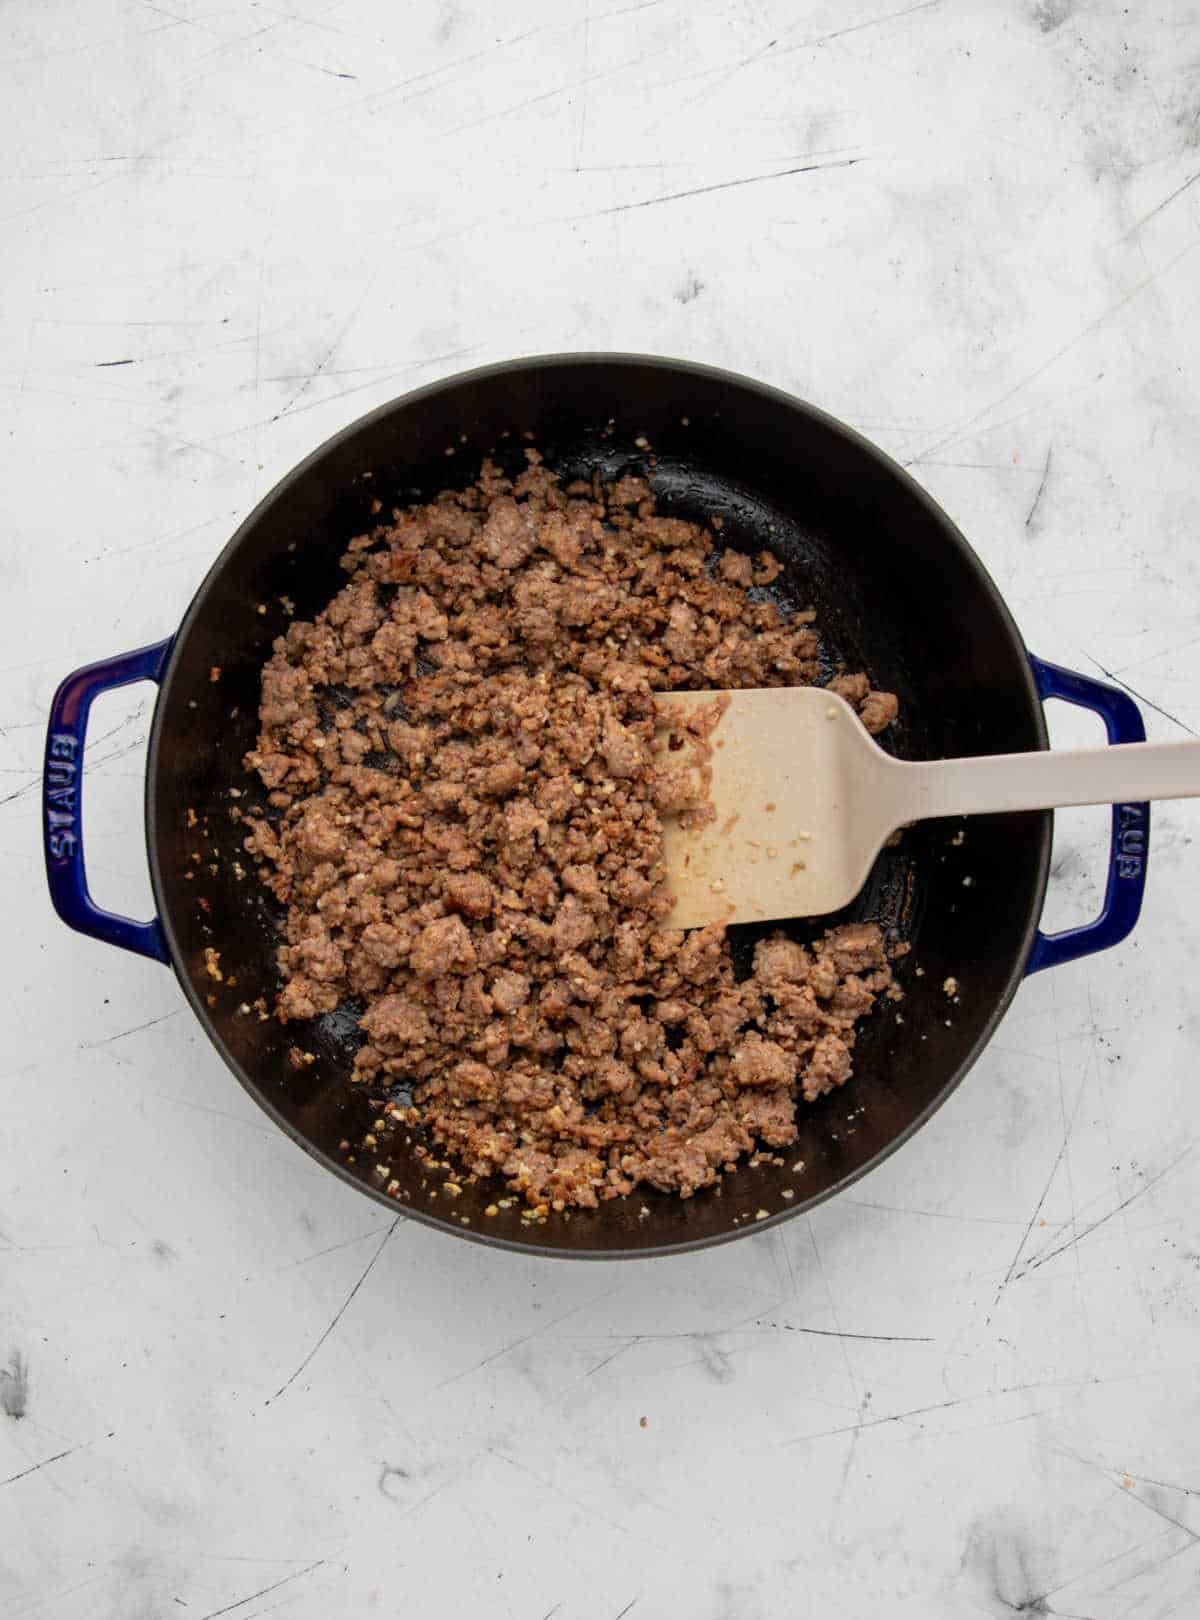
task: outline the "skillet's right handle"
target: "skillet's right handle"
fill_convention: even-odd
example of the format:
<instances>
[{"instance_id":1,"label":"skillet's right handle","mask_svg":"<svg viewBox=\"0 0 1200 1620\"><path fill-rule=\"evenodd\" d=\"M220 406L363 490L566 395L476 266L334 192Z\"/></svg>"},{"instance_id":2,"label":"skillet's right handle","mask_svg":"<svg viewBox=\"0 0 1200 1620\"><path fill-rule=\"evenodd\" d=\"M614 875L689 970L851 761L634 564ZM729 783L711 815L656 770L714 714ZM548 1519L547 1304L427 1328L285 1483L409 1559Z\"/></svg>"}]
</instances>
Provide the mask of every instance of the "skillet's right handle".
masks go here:
<instances>
[{"instance_id":1,"label":"skillet's right handle","mask_svg":"<svg viewBox=\"0 0 1200 1620\"><path fill-rule=\"evenodd\" d=\"M1039 931L1025 968L1026 975L1103 950L1123 941L1136 925L1144 896L1150 820L1149 803L1114 803L1106 891L1101 916L1089 924L1050 935ZM1111 685L1030 656L1032 669L1041 699L1058 698L1094 712L1104 720L1110 745L1145 741L1145 724L1137 705L1127 693Z\"/></svg>"},{"instance_id":2,"label":"skillet's right handle","mask_svg":"<svg viewBox=\"0 0 1200 1620\"><path fill-rule=\"evenodd\" d=\"M88 666L69 675L60 685L52 703L46 744L43 781L43 830L46 871L52 902L59 916L69 927L108 943L168 964L170 958L160 921L138 922L103 910L93 901L87 885L82 838L82 774L87 725L91 704L100 693L146 679L159 684L174 640L168 640Z\"/></svg>"}]
</instances>

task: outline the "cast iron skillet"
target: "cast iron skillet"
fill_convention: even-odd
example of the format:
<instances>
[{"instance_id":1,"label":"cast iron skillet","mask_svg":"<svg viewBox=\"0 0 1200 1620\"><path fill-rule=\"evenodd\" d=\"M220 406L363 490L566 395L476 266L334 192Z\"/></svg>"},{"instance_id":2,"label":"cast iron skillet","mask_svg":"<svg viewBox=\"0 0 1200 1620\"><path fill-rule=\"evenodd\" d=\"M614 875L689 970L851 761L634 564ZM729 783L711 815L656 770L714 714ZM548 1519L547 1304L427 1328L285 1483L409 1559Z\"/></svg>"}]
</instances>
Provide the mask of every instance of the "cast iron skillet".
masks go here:
<instances>
[{"instance_id":1,"label":"cast iron skillet","mask_svg":"<svg viewBox=\"0 0 1200 1620\"><path fill-rule=\"evenodd\" d=\"M388 1153L399 1196L388 1198L365 1153L351 1166L339 1142L358 1143L377 1107L343 1083L358 1036L353 1006L299 1028L238 1010L275 991L276 913L243 860L229 790L253 791L241 757L254 744L260 668L291 604L299 617L318 611L346 580L336 564L350 538L372 527L371 502L408 503L472 480L485 453L518 462L528 433L553 466L568 473L650 471L662 511L701 520L724 518L723 540L751 553L769 546L787 565L775 591L784 603L815 607L830 672L840 663L899 693L901 718L887 742L902 757L921 758L1046 748L1041 698L1057 696L1100 712L1115 743L1144 737L1139 711L1124 693L1032 659L992 581L952 522L904 472L862 438L813 407L735 375L673 360L589 353L528 359L477 370L420 390L370 413L319 448L258 505L215 561L173 638L72 674L55 696L47 744L43 822L52 902L70 927L171 964L201 1025L241 1083L283 1130L331 1171L386 1205L464 1236L510 1248L597 1258L660 1254L714 1243L810 1208L862 1175L927 1120L980 1054L1025 973L1114 944L1135 925L1144 881L1148 807L1116 806L1104 915L1093 925L1050 938L1039 933L1053 818L1045 813L976 818L955 843L956 824L925 823L883 854L862 896L838 918L873 917L913 944L900 969L904 1004L879 1007L862 1029L851 1083L800 1114L800 1139L780 1167L742 1168L721 1187L687 1200L650 1192L528 1226L517 1206L485 1218L501 1189L490 1183L450 1197L410 1150ZM159 918L143 925L99 911L86 892L80 822L80 778L88 708L97 692L144 678L160 684L150 740L146 798L147 851ZM298 1073L287 1058L294 1045L317 1059ZM952 975L962 985L959 1003L949 1004L941 986ZM734 930L743 962L758 930ZM788 931L805 940L822 926L799 920ZM206 950L219 951L220 982L206 970Z\"/></svg>"}]
</instances>

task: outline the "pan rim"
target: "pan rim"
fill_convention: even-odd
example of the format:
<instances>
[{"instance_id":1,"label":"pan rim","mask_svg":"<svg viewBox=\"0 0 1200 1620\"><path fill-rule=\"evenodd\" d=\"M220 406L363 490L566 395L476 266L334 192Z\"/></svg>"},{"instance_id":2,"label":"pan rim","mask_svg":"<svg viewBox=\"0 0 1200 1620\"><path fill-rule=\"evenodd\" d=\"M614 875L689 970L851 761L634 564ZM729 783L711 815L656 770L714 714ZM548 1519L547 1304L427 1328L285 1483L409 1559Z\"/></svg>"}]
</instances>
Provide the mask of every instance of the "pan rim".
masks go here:
<instances>
[{"instance_id":1,"label":"pan rim","mask_svg":"<svg viewBox=\"0 0 1200 1620\"><path fill-rule=\"evenodd\" d=\"M386 1209L446 1235L524 1255L563 1260L621 1260L662 1259L725 1244L809 1212L871 1173L926 1125L966 1077L992 1039L1022 981L1044 907L1051 853L1053 812L1042 812L1033 901L1008 977L975 1041L924 1109L871 1158L828 1187L756 1223L698 1237L634 1247L570 1248L517 1239L451 1223L412 1205L400 1205L379 1188L367 1184L297 1130L224 1043L196 986L182 967L183 953L165 895L157 833L158 782L163 720L169 695L183 665L182 650L219 576L247 538L280 498L317 463L373 424L394 413L476 381L557 367L653 368L709 379L764 399L835 434L891 477L921 506L965 562L1013 644L1021 651L1020 676L1040 749L1050 746L1045 716L1025 642L1008 605L977 553L951 518L907 470L859 432L816 405L772 385L724 368L670 356L589 350L529 355L479 366L432 381L373 408L326 438L279 480L244 517L204 574L175 632L155 704L148 747L144 811L148 864L157 913L169 951L171 969L214 1049L243 1088L274 1123L316 1163Z\"/></svg>"}]
</instances>

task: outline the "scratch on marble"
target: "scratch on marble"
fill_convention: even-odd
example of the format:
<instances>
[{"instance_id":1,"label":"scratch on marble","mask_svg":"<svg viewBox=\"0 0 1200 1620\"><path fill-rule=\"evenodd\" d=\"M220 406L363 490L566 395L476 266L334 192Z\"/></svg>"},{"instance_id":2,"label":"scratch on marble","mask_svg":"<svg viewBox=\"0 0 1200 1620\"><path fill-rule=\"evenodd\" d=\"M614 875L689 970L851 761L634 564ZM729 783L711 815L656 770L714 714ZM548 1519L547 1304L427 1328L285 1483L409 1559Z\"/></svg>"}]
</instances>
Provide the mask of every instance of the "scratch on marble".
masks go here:
<instances>
[{"instance_id":1,"label":"scratch on marble","mask_svg":"<svg viewBox=\"0 0 1200 1620\"><path fill-rule=\"evenodd\" d=\"M1054 1047L1061 1122L1065 1145L1071 1136L1076 1116L1081 1105L1085 1087L1082 1081L1078 1087L1075 1108L1069 1120L1067 1115L1066 1086L1062 1056L1062 1037L1056 1035ZM1082 1277L1082 1270L1078 1249L1074 1253L1078 1299L1084 1336L1087 1342L1089 1361L1094 1357L1094 1345L1090 1319ZM1071 1154L1066 1152L1063 1159L1065 1183L1070 1210L1070 1227L1072 1234L1078 1234L1078 1207ZM1092 1049L1094 1053L1095 1045L1093 1036ZM1052 985L1052 996L1056 993Z\"/></svg>"},{"instance_id":2,"label":"scratch on marble","mask_svg":"<svg viewBox=\"0 0 1200 1620\"><path fill-rule=\"evenodd\" d=\"M340 35L344 35L347 31L330 23L290 10L284 10L262 3L261 0L256 0L256 8L268 14L290 23Z\"/></svg>"},{"instance_id":3,"label":"scratch on marble","mask_svg":"<svg viewBox=\"0 0 1200 1620\"><path fill-rule=\"evenodd\" d=\"M307 375L301 386L280 410L269 418L267 425L271 425L290 413L326 369L345 341L369 297L383 269L382 261L370 274L362 291L322 357ZM211 445L212 439L201 441L200 447ZM256 346L260 346L261 338L256 329ZM256 355L256 376L258 369L258 359Z\"/></svg>"},{"instance_id":4,"label":"scratch on marble","mask_svg":"<svg viewBox=\"0 0 1200 1620\"><path fill-rule=\"evenodd\" d=\"M231 39L223 40L206 51L201 52L197 60L202 61L208 58L233 52L269 33L277 31L282 25L281 20L276 20ZM186 89L210 76L209 74L201 74L179 80L177 88Z\"/></svg>"},{"instance_id":5,"label":"scratch on marble","mask_svg":"<svg viewBox=\"0 0 1200 1620\"><path fill-rule=\"evenodd\" d=\"M931 9L940 4L940 0L920 0L918 3L900 10L868 19L786 47L776 54L783 55L828 43L847 35L882 26L889 22L899 20L923 11Z\"/></svg>"},{"instance_id":6,"label":"scratch on marble","mask_svg":"<svg viewBox=\"0 0 1200 1620\"><path fill-rule=\"evenodd\" d=\"M369 380L303 404L296 403L305 390L301 389L294 398L293 402L269 417L247 422L213 435L199 443L206 443L229 438L237 438L258 428L272 426L284 417L290 418L309 411L325 407L356 393L393 381L411 371L418 370L450 360L462 358L478 352L484 345L476 344L461 349L402 363L394 370L383 376L373 376ZM461 235L478 228L473 225L447 235ZM418 248L435 244L417 244ZM327 375L322 368L317 374Z\"/></svg>"},{"instance_id":7,"label":"scratch on marble","mask_svg":"<svg viewBox=\"0 0 1200 1620\"><path fill-rule=\"evenodd\" d=\"M1200 1488L1194 1488L1175 1483L1155 1479L1140 1473L1137 1476L1139 1482L1154 1485L1162 1489L1170 1490L1191 1497L1200 1497Z\"/></svg>"},{"instance_id":8,"label":"scratch on marble","mask_svg":"<svg viewBox=\"0 0 1200 1620\"><path fill-rule=\"evenodd\" d=\"M78 1050L92 1050L109 1045L156 1026L180 1014L185 1009L177 1008L165 1014L128 1029L123 1030L101 1040L79 1043Z\"/></svg>"},{"instance_id":9,"label":"scratch on marble","mask_svg":"<svg viewBox=\"0 0 1200 1620\"><path fill-rule=\"evenodd\" d=\"M23 798L41 787L43 778L39 775L25 784L0 798L0 806L10 804Z\"/></svg>"},{"instance_id":10,"label":"scratch on marble","mask_svg":"<svg viewBox=\"0 0 1200 1620\"><path fill-rule=\"evenodd\" d=\"M634 1533L627 1525L598 1510L571 1492L510 1455L496 1446L486 1446L482 1453L490 1456L532 1479L553 1497L568 1501L582 1512L587 1520L596 1520L626 1536L633 1537ZM651 1502L652 1507L659 1505Z\"/></svg>"},{"instance_id":11,"label":"scratch on marble","mask_svg":"<svg viewBox=\"0 0 1200 1620\"><path fill-rule=\"evenodd\" d=\"M405 109L421 97L434 95L456 82L457 72L485 61L493 63L500 54L564 25L545 22L508 38L496 40L493 44L388 84L320 115L319 122L332 122L350 116L373 116L376 112L385 110L391 101L417 84L423 87L404 97ZM263 133L280 134L296 127L294 120L286 124L274 126ZM591 18L594 23L603 20L603 16ZM644 9L636 6L628 9Z\"/></svg>"},{"instance_id":12,"label":"scratch on marble","mask_svg":"<svg viewBox=\"0 0 1200 1620\"><path fill-rule=\"evenodd\" d=\"M1155 217L1179 197L1183 195L1200 180L1200 171L1196 172L1147 213L1137 220L1122 237L1122 241L1137 233L1147 222Z\"/></svg>"},{"instance_id":13,"label":"scratch on marble","mask_svg":"<svg viewBox=\"0 0 1200 1620\"><path fill-rule=\"evenodd\" d=\"M283 1394L305 1370L337 1326L379 1259L388 1240L403 1217L398 1215L388 1226L377 1247L358 1279L325 1329L294 1372L265 1404L269 1405Z\"/></svg>"},{"instance_id":14,"label":"scratch on marble","mask_svg":"<svg viewBox=\"0 0 1200 1620\"><path fill-rule=\"evenodd\" d=\"M276 1269L278 1274L306 1265L319 1258L365 1241L369 1238L380 1235L380 1227L374 1227L368 1231L303 1256Z\"/></svg>"},{"instance_id":15,"label":"scratch on marble","mask_svg":"<svg viewBox=\"0 0 1200 1620\"><path fill-rule=\"evenodd\" d=\"M930 1336L895 1335L862 1333L838 1330L828 1330L790 1324L765 1321L758 1325L778 1331L793 1332L816 1336L872 1342L895 1343L932 1343L936 1341Z\"/></svg>"},{"instance_id":16,"label":"scratch on marble","mask_svg":"<svg viewBox=\"0 0 1200 1620\"><path fill-rule=\"evenodd\" d=\"M199 1620L216 1620L220 1617L231 1613L291 1582L304 1578L325 1564L327 1560L319 1559L305 1568L282 1578L231 1604L207 1613Z\"/></svg>"},{"instance_id":17,"label":"scratch on marble","mask_svg":"<svg viewBox=\"0 0 1200 1620\"><path fill-rule=\"evenodd\" d=\"M1044 494L1049 476L1052 462L1053 444L1048 445L1041 477L1032 503L1026 516L1024 526L1027 531L1030 529Z\"/></svg>"},{"instance_id":18,"label":"scratch on marble","mask_svg":"<svg viewBox=\"0 0 1200 1620\"><path fill-rule=\"evenodd\" d=\"M590 81L591 29L591 17L586 12L583 21L582 47L583 69L583 78L581 82L581 94L579 98L579 116L575 142L575 171L580 172L586 142L588 111L587 85Z\"/></svg>"},{"instance_id":19,"label":"scratch on marble","mask_svg":"<svg viewBox=\"0 0 1200 1620\"><path fill-rule=\"evenodd\" d=\"M1047 1448L1056 1454L1078 1464L1106 1481L1116 1496L1130 1500L1184 1533L1192 1544L1200 1543L1200 1533L1156 1505L1137 1489L1138 1483L1158 1486L1158 1482L1143 1478L1139 1481L1133 1479L1125 1472L1085 1456L1070 1447L1061 1445Z\"/></svg>"},{"instance_id":20,"label":"scratch on marble","mask_svg":"<svg viewBox=\"0 0 1200 1620\"><path fill-rule=\"evenodd\" d=\"M859 1404L858 1421L852 1428L849 1443L847 1447L837 1488L833 1498L832 1511L835 1525L840 1514L849 1484L851 1474L857 1455L863 1424L866 1422L872 1399L870 1391L866 1391Z\"/></svg>"},{"instance_id":21,"label":"scratch on marble","mask_svg":"<svg viewBox=\"0 0 1200 1620\"><path fill-rule=\"evenodd\" d=\"M796 1297L799 1291L799 1287L785 1231L781 1229L772 1235L779 1250L782 1254L789 1280L791 1297Z\"/></svg>"},{"instance_id":22,"label":"scratch on marble","mask_svg":"<svg viewBox=\"0 0 1200 1620\"><path fill-rule=\"evenodd\" d=\"M26 1477L53 1463L70 1455L82 1448L77 1446L69 1448L0 1481L0 1487L4 1486Z\"/></svg>"},{"instance_id":23,"label":"scratch on marble","mask_svg":"<svg viewBox=\"0 0 1200 1620\"><path fill-rule=\"evenodd\" d=\"M921 0L915 5L841 28L778 48L801 24L785 30L783 34L772 38L729 66L707 68L659 86L660 91L674 84L716 78L714 82L706 86L703 95L709 99L745 70L769 58L774 59L827 44L843 36L882 26L887 23L936 6L941 0ZM695 96L687 105L695 105L700 98Z\"/></svg>"},{"instance_id":24,"label":"scratch on marble","mask_svg":"<svg viewBox=\"0 0 1200 1620\"><path fill-rule=\"evenodd\" d=\"M1200 1542L1189 1537L1184 1543L1113 1583L1107 1590L1113 1593L1134 1580L1161 1569L1168 1563L1179 1557L1196 1551ZM1158 1533L1158 1537L1150 1538L1145 1542L1139 1544L1135 1551L1148 1544L1150 1539L1160 1539L1171 1534L1170 1528Z\"/></svg>"},{"instance_id":25,"label":"scratch on marble","mask_svg":"<svg viewBox=\"0 0 1200 1620\"><path fill-rule=\"evenodd\" d=\"M633 202L617 204L587 213L567 217L566 223L580 221L649 208L658 205L814 172L852 167L864 161L862 158L853 157L801 165L761 175L752 175Z\"/></svg>"},{"instance_id":26,"label":"scratch on marble","mask_svg":"<svg viewBox=\"0 0 1200 1620\"><path fill-rule=\"evenodd\" d=\"M496 1349L469 1367L433 1385L429 1393L435 1393L461 1381L525 1344L545 1334L563 1322L600 1303L618 1290L614 1287L597 1297L586 1300L577 1306Z\"/></svg>"},{"instance_id":27,"label":"scratch on marble","mask_svg":"<svg viewBox=\"0 0 1200 1620\"><path fill-rule=\"evenodd\" d=\"M805 1217L809 1241L825 1293L830 1316L834 1322L837 1335L841 1340L842 1334L841 1324L832 1288L817 1241L815 1226L811 1214ZM859 1426L862 1425L863 1396L859 1382L844 1340L840 1344L842 1365L854 1406L859 1412Z\"/></svg>"},{"instance_id":28,"label":"scratch on marble","mask_svg":"<svg viewBox=\"0 0 1200 1620\"><path fill-rule=\"evenodd\" d=\"M870 1429L906 1421L933 1413L980 1401L997 1400L1009 1395L1026 1394L1041 1389L1103 1385L1148 1376L1144 1371L1132 1374L1103 1378L1096 1375L1080 1378L1052 1379L1021 1383L961 1396L892 1414L888 1414L826 1430L796 1435L777 1443L784 1448L850 1433L858 1429ZM1020 1415L1011 1421L1026 1421L1041 1414L1037 1411Z\"/></svg>"},{"instance_id":29,"label":"scratch on marble","mask_svg":"<svg viewBox=\"0 0 1200 1620\"><path fill-rule=\"evenodd\" d=\"M1200 1543L1200 1534L1182 1521L1149 1501L1145 1496L1134 1491L1122 1492L1127 1495L1140 1506L1181 1531L1186 1535L1193 1544ZM1122 1489L1119 1485L1114 1484L1115 1489Z\"/></svg>"},{"instance_id":30,"label":"scratch on marble","mask_svg":"<svg viewBox=\"0 0 1200 1620\"><path fill-rule=\"evenodd\" d=\"M1200 637L1191 637L1181 644L1167 648L1143 658L1122 665L1119 673L1123 674L1130 670L1144 668L1165 658L1175 658L1200 643Z\"/></svg>"},{"instance_id":31,"label":"scratch on marble","mask_svg":"<svg viewBox=\"0 0 1200 1620\"><path fill-rule=\"evenodd\" d=\"M179 15L147 0L136 0L139 5L157 15L168 18L174 25L184 25L194 28L203 33L212 35L213 29L204 28L199 21ZM150 29L146 33L154 33L168 31L163 29Z\"/></svg>"},{"instance_id":32,"label":"scratch on marble","mask_svg":"<svg viewBox=\"0 0 1200 1620\"><path fill-rule=\"evenodd\" d=\"M1110 1554L1096 1563L1072 1572L1069 1576L1040 1594L1039 1600L1044 1604L1058 1593L1093 1577L1100 1571L1127 1558L1132 1557L1145 1547L1167 1535L1170 1531L1157 1531L1144 1540L1115 1554ZM1166 1559L1157 1559L1106 1589L1112 1591L1137 1575L1147 1573ZM1045 1611L1061 1616L1061 1620L1087 1620L1087 1617L1071 1616L1066 1610Z\"/></svg>"},{"instance_id":33,"label":"scratch on marble","mask_svg":"<svg viewBox=\"0 0 1200 1620\"><path fill-rule=\"evenodd\" d=\"M110 174L91 184L77 188L60 196L52 197L0 217L0 226L51 207L61 206L77 198L94 193L113 183L119 176Z\"/></svg>"},{"instance_id":34,"label":"scratch on marble","mask_svg":"<svg viewBox=\"0 0 1200 1620\"><path fill-rule=\"evenodd\" d=\"M450 137L517 114L529 108L563 96L571 96L586 89L590 85L628 72L631 63L623 59L618 66L554 88L451 127L445 131L445 136ZM638 59L639 66L652 59L667 53L669 46L663 49L643 54Z\"/></svg>"},{"instance_id":35,"label":"scratch on marble","mask_svg":"<svg viewBox=\"0 0 1200 1620\"><path fill-rule=\"evenodd\" d=\"M991 413L1007 403L1103 326L1133 300L1168 273L1200 245L1200 239L1195 239L1163 265L1135 284L1130 290L1088 322L1068 340L1019 380L963 422L961 426L923 449L904 465L911 465L946 448L967 436L970 430L978 426L981 431L988 431L983 422Z\"/></svg>"},{"instance_id":36,"label":"scratch on marble","mask_svg":"<svg viewBox=\"0 0 1200 1620\"><path fill-rule=\"evenodd\" d=\"M619 1346L609 1354L593 1365L577 1380L566 1388L557 1398L561 1399L581 1384L600 1372L612 1362L627 1352L632 1346L633 1340Z\"/></svg>"},{"instance_id":37,"label":"scratch on marble","mask_svg":"<svg viewBox=\"0 0 1200 1620\"><path fill-rule=\"evenodd\" d=\"M67 1448L0 1481L0 1488L36 1473L48 1466L87 1448L97 1442L87 1441ZM103 1437L110 1440L113 1436L114 1430Z\"/></svg>"},{"instance_id":38,"label":"scratch on marble","mask_svg":"<svg viewBox=\"0 0 1200 1620\"><path fill-rule=\"evenodd\" d=\"M1065 1409L1066 1403L1060 1402L1055 1404L1021 1413L1014 1417L989 1420L979 1423L967 1424L959 1428L947 1429L941 1428L932 1433L922 1429L907 1437L908 1443L913 1444L929 1440L940 1442L953 1438L1009 1427L1033 1421L1037 1418L1060 1413Z\"/></svg>"},{"instance_id":39,"label":"scratch on marble","mask_svg":"<svg viewBox=\"0 0 1200 1620\"><path fill-rule=\"evenodd\" d=\"M1136 698L1191 735L1196 736L1196 732L1184 722L1156 703L1142 692L1134 688L1113 671L1106 667L1085 650L1085 655L1102 674Z\"/></svg>"},{"instance_id":40,"label":"scratch on marble","mask_svg":"<svg viewBox=\"0 0 1200 1620\"><path fill-rule=\"evenodd\" d=\"M906 1206L897 1206L843 1196L841 1202L849 1206L893 1214L900 1214L918 1218L936 1219L966 1224L979 1224L1005 1226L1018 1226L1022 1224L1019 1220L1009 1218L985 1217ZM989 1052L1013 1052L1011 1048L999 1047L994 1042L989 1045ZM1016 1052L1015 1055L1046 1061L1040 1054Z\"/></svg>"},{"instance_id":41,"label":"scratch on marble","mask_svg":"<svg viewBox=\"0 0 1200 1620\"><path fill-rule=\"evenodd\" d=\"M178 432L170 432L151 423L141 430L148 440L156 440L161 444L164 455L174 450L177 455L188 449L209 456L230 466L237 465L236 459L217 449L209 442L192 439Z\"/></svg>"},{"instance_id":42,"label":"scratch on marble","mask_svg":"<svg viewBox=\"0 0 1200 1620\"><path fill-rule=\"evenodd\" d=\"M1148 1193L1183 1162L1192 1152L1196 1145L1194 1141L1186 1146L1170 1163L1131 1194L1105 1213L1075 1233L1066 1241L1032 1259L1020 1272L1018 1280L1066 1251L1076 1248L1080 1242Z\"/></svg>"},{"instance_id":43,"label":"scratch on marble","mask_svg":"<svg viewBox=\"0 0 1200 1620\"><path fill-rule=\"evenodd\" d=\"M85 564L103 560L107 561L117 557L165 545L197 533L217 523L225 523L232 514L224 513L213 517L207 518L198 523L156 535L145 541L140 541L124 547L107 549L83 559Z\"/></svg>"},{"instance_id":44,"label":"scratch on marble","mask_svg":"<svg viewBox=\"0 0 1200 1620\"><path fill-rule=\"evenodd\" d=\"M257 1119L241 1117L231 1112L195 1102L188 1099L173 1097L167 1094L158 1093L153 1094L157 1099L175 1106L180 1106L221 1118L268 1136L274 1141L279 1141L279 1133L276 1127L260 1124Z\"/></svg>"},{"instance_id":45,"label":"scratch on marble","mask_svg":"<svg viewBox=\"0 0 1200 1620\"><path fill-rule=\"evenodd\" d=\"M591 16L590 20L593 25L609 20L655 8L664 3L664 0L639 0L641 2Z\"/></svg>"},{"instance_id":46,"label":"scratch on marble","mask_svg":"<svg viewBox=\"0 0 1200 1620\"><path fill-rule=\"evenodd\" d=\"M821 1439L830 1438L900 1422L933 1412L952 1408L972 1399L985 1397L961 1397L898 1413L865 1419L860 1416L858 1421L831 1429L794 1436L779 1443L785 1448Z\"/></svg>"},{"instance_id":47,"label":"scratch on marble","mask_svg":"<svg viewBox=\"0 0 1200 1620\"><path fill-rule=\"evenodd\" d=\"M1069 1119L1065 1122L1062 1142L1056 1155L1040 1197L1026 1224L1019 1243L996 1292L988 1319L995 1310L1005 1290L1013 1279L1033 1227L1047 1198L1067 1151L1075 1121L1082 1105L1084 1089L1081 1085L1077 1095L1074 1109Z\"/></svg>"}]
</instances>

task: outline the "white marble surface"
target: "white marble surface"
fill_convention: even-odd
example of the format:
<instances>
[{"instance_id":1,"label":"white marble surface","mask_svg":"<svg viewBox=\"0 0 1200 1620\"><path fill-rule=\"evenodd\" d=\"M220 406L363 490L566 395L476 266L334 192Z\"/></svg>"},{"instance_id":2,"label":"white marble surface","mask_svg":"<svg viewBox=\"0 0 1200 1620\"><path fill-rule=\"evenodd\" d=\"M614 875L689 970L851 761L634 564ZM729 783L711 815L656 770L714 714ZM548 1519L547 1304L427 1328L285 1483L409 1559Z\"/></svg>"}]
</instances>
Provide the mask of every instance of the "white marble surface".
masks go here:
<instances>
[{"instance_id":1,"label":"white marble surface","mask_svg":"<svg viewBox=\"0 0 1200 1620\"><path fill-rule=\"evenodd\" d=\"M429 378L518 353L593 346L675 353L738 368L818 401L903 459L962 525L998 579L1035 651L1092 672L1101 665L1143 695L1151 736L1179 738L1199 729L1200 8L1181 0L1128 9L1114 0L888 0L387 3L383 0L9 0L0 13L0 487L3 491L0 852L7 909L0 1205L0 1608L9 1620L190 1620L473 1614L487 1620L1061 1617L1150 1620L1195 1614L1200 1577L1200 1058L1197 810L1158 811L1146 912L1134 942L1025 985L987 1057L927 1130L850 1194L777 1231L676 1261L592 1267L488 1253L387 1217L313 1166L258 1114L203 1040L168 973L70 934L52 920L40 872L35 783L48 697L68 668L165 635L239 516L308 450L367 408ZM88 841L100 896L137 910L148 894L138 828L148 691L96 711ZM1062 817L1050 914L1059 922L1095 910L1104 812Z\"/></svg>"}]
</instances>

